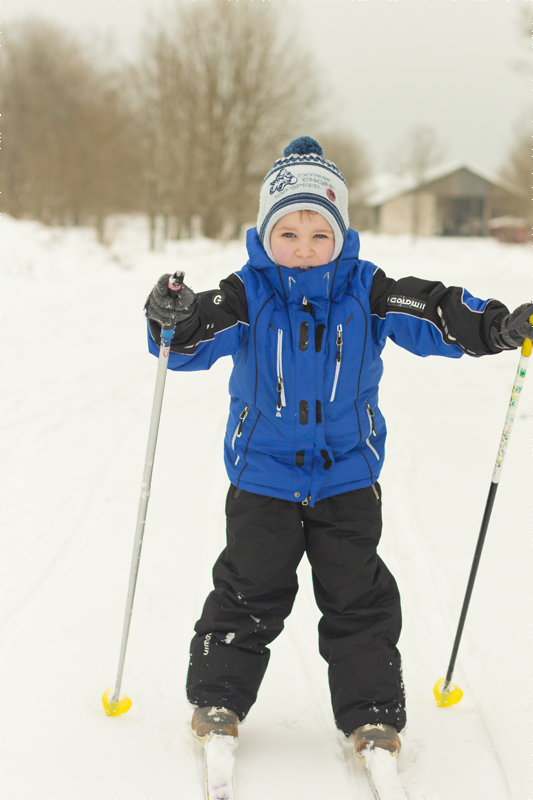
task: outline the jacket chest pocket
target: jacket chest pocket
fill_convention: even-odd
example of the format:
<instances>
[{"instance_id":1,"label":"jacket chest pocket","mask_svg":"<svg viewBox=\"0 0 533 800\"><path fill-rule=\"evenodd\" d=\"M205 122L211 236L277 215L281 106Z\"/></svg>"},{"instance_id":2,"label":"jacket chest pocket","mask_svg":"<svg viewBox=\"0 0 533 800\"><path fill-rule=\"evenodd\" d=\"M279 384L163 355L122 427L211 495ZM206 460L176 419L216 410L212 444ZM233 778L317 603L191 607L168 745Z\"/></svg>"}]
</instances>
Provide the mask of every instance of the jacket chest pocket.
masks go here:
<instances>
[{"instance_id":1,"label":"jacket chest pocket","mask_svg":"<svg viewBox=\"0 0 533 800\"><path fill-rule=\"evenodd\" d=\"M304 351L308 351L312 329L308 320L300 320L294 342L291 338L291 332L281 327L275 327L271 324L271 332L274 336L275 342L275 370L274 374L275 392L275 417L282 417L282 412L292 399L294 403L296 386L295 381L296 366Z\"/></svg>"},{"instance_id":2,"label":"jacket chest pocket","mask_svg":"<svg viewBox=\"0 0 533 800\"><path fill-rule=\"evenodd\" d=\"M265 344L262 350L258 348L256 352L258 374L260 378L261 391L259 401L263 410L268 414L280 418L290 399L291 369L291 337L290 330L274 322L269 322Z\"/></svg>"},{"instance_id":3,"label":"jacket chest pocket","mask_svg":"<svg viewBox=\"0 0 533 800\"><path fill-rule=\"evenodd\" d=\"M356 400L359 396L361 379L361 369L365 358L367 335L367 322L363 311L359 304L349 303L339 321L333 322L327 333L326 377L325 390L325 400L330 404ZM337 321L340 315L337 311Z\"/></svg>"}]
</instances>

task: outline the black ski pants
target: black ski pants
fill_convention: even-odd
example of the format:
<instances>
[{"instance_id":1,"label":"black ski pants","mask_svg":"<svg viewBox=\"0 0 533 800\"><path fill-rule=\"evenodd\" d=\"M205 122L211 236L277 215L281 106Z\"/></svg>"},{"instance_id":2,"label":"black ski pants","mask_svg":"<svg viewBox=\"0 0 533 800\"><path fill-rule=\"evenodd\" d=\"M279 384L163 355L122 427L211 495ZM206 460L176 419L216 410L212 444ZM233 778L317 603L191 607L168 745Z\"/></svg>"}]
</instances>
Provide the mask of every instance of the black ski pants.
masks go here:
<instances>
[{"instance_id":1,"label":"black ski pants","mask_svg":"<svg viewBox=\"0 0 533 800\"><path fill-rule=\"evenodd\" d=\"M190 702L198 706L215 705L232 709L243 720L255 700L270 657L268 646L282 630L293 605L298 587L296 570L305 552L311 565L315 597L322 615L319 625L319 651L329 666L329 681L334 718L339 729L349 736L357 726L373 722L389 723L401 730L405 724L405 705L400 656L396 646L401 630L400 598L394 578L376 552L381 533L381 504L379 484L318 501L313 507L230 488L226 499L227 544L213 567L214 590L208 595L192 641L186 693Z\"/></svg>"}]
</instances>

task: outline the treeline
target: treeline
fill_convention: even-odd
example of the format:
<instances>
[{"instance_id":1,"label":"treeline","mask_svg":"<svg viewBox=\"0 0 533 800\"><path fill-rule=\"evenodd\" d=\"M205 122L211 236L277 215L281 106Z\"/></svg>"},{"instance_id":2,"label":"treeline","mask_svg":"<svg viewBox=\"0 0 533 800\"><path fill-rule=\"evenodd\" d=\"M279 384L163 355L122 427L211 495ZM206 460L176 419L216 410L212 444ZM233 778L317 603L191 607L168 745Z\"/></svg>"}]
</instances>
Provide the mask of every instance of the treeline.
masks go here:
<instances>
[{"instance_id":1,"label":"treeline","mask_svg":"<svg viewBox=\"0 0 533 800\"><path fill-rule=\"evenodd\" d=\"M94 224L101 230L107 215L115 210L128 211L139 208L138 188L141 171L135 140L135 112L125 101L120 77L100 70L69 35L59 28L43 22L28 22L10 30L1 52L0 93L3 139L0 172L4 210L16 217L26 216L50 224Z\"/></svg>"},{"instance_id":2,"label":"treeline","mask_svg":"<svg viewBox=\"0 0 533 800\"><path fill-rule=\"evenodd\" d=\"M148 26L136 63L114 68L101 52L98 57L65 29L39 19L12 25L4 35L0 56L0 104L2 128L0 183L3 210L14 216L32 218L48 224L94 225L103 241L106 220L111 214L137 212L149 215L151 239L189 236L199 233L211 237L233 237L256 218L259 181L290 139L303 133L318 135L327 157L336 162L347 177L354 220L370 170L368 158L356 135L321 132L320 120L331 116L324 112L323 100L328 90L315 71L311 54L301 50L281 23L282 18L270 4L212 2L176 5L175 11ZM434 133L414 130L394 158L395 166L419 180L421 162L425 169L441 157ZM524 216L530 217L531 140L522 127L518 132L503 172L505 179L524 194Z\"/></svg>"},{"instance_id":3,"label":"treeline","mask_svg":"<svg viewBox=\"0 0 533 800\"><path fill-rule=\"evenodd\" d=\"M0 98L3 128L3 145L0 169L4 210L16 217L29 217L50 224L95 225L103 239L106 218L114 213L143 212L150 217L153 242L157 223L164 236L186 236L199 232L209 237L234 236L244 225L255 220L259 182L286 142L315 124L320 107L319 81L313 71L311 59L284 36L276 16L268 5L215 3L187 5L151 28L145 36L136 64L117 69L106 67L65 30L42 20L27 21L7 31L0 57ZM326 155L338 161L358 184L369 173L364 153L355 140L331 136Z\"/></svg>"}]
</instances>

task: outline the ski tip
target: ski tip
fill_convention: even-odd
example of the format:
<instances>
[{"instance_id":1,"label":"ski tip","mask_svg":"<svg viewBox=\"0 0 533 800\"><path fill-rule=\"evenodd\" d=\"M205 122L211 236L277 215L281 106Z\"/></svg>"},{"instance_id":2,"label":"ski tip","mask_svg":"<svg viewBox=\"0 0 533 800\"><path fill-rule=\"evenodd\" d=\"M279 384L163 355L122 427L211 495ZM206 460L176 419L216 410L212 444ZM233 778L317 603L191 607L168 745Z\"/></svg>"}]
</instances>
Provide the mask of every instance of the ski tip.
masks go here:
<instances>
[{"instance_id":1,"label":"ski tip","mask_svg":"<svg viewBox=\"0 0 533 800\"><path fill-rule=\"evenodd\" d=\"M109 687L104 693L102 697L102 703L107 716L118 716L127 712L131 708L132 702L129 697L125 696L117 700L112 700L112 691Z\"/></svg>"},{"instance_id":2,"label":"ski tip","mask_svg":"<svg viewBox=\"0 0 533 800\"><path fill-rule=\"evenodd\" d=\"M434 684L433 691L438 707L448 707L453 705L459 703L463 696L463 691L457 686L451 682L446 685L446 678L441 678Z\"/></svg>"},{"instance_id":3,"label":"ski tip","mask_svg":"<svg viewBox=\"0 0 533 800\"><path fill-rule=\"evenodd\" d=\"M378 800L408 800L398 773L398 760L397 753L393 753L378 747L368 749L365 765L366 772L374 797Z\"/></svg>"}]
</instances>

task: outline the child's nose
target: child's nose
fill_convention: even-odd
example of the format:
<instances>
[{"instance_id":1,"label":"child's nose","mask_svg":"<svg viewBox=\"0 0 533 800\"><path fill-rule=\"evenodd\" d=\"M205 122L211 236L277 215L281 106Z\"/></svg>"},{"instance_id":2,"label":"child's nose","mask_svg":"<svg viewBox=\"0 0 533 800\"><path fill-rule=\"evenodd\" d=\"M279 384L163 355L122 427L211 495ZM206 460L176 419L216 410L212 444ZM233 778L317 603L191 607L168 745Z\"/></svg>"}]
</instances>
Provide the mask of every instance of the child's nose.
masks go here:
<instances>
[{"instance_id":1,"label":"child's nose","mask_svg":"<svg viewBox=\"0 0 533 800\"><path fill-rule=\"evenodd\" d=\"M312 241L301 241L298 248L300 252L301 255L308 255L312 253L313 251L313 245Z\"/></svg>"}]
</instances>

